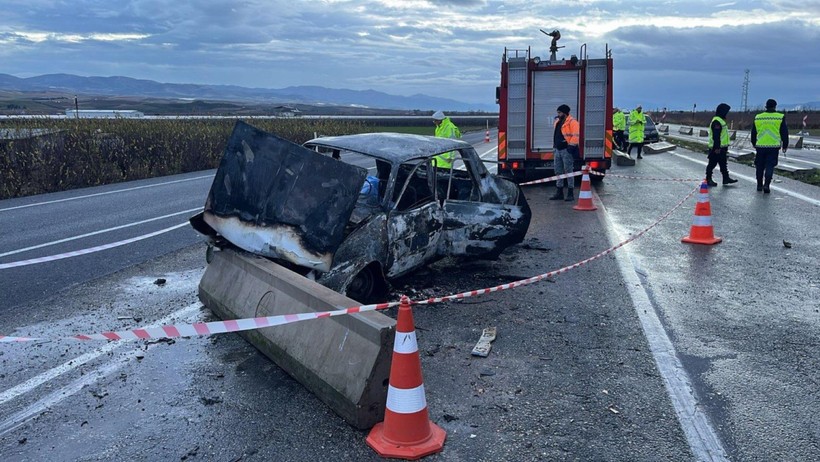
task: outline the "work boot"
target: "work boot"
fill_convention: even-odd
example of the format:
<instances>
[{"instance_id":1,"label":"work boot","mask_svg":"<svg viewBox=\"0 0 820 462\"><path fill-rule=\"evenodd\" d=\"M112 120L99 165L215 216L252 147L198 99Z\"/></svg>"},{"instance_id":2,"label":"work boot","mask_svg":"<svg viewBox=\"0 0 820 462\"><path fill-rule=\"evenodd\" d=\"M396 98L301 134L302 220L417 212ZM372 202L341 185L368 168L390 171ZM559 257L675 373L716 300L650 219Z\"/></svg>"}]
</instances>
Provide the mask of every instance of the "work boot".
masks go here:
<instances>
[{"instance_id":1,"label":"work boot","mask_svg":"<svg viewBox=\"0 0 820 462\"><path fill-rule=\"evenodd\" d=\"M549 200L560 200L564 199L563 188L557 188L556 191L553 196L550 197Z\"/></svg>"},{"instance_id":2,"label":"work boot","mask_svg":"<svg viewBox=\"0 0 820 462\"><path fill-rule=\"evenodd\" d=\"M563 200L568 201L573 201L574 199L574 197L573 188L568 188L568 191L565 199Z\"/></svg>"},{"instance_id":3,"label":"work boot","mask_svg":"<svg viewBox=\"0 0 820 462\"><path fill-rule=\"evenodd\" d=\"M725 186L731 184L737 183L739 181L736 179L734 179L727 176L728 177L724 177L723 181L723 185Z\"/></svg>"},{"instance_id":4,"label":"work boot","mask_svg":"<svg viewBox=\"0 0 820 462\"><path fill-rule=\"evenodd\" d=\"M764 185L763 186L763 190L764 194L769 194L770 192L770 188L771 178L767 178Z\"/></svg>"},{"instance_id":5,"label":"work boot","mask_svg":"<svg viewBox=\"0 0 820 462\"><path fill-rule=\"evenodd\" d=\"M763 190L763 183L762 179L757 179L757 183L756 190L759 192Z\"/></svg>"},{"instance_id":6,"label":"work boot","mask_svg":"<svg viewBox=\"0 0 820 462\"><path fill-rule=\"evenodd\" d=\"M713 181L711 176L707 176L707 183L709 187L715 187L719 185L717 183Z\"/></svg>"},{"instance_id":7,"label":"work boot","mask_svg":"<svg viewBox=\"0 0 820 462\"><path fill-rule=\"evenodd\" d=\"M637 155L637 159L641 159L643 158L641 154L640 153Z\"/></svg>"}]
</instances>

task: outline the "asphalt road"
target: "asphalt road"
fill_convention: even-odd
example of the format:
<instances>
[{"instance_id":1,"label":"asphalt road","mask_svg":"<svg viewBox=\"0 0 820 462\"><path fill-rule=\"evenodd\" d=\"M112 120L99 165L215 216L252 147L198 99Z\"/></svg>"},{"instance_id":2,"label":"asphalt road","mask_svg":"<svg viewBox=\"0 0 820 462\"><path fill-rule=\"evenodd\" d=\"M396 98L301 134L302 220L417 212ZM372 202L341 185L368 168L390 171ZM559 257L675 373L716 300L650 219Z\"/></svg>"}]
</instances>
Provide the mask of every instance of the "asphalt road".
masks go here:
<instances>
[{"instance_id":1,"label":"asphalt road","mask_svg":"<svg viewBox=\"0 0 820 462\"><path fill-rule=\"evenodd\" d=\"M755 192L753 169L732 163L729 170L742 181L735 186L714 188L709 195L715 232L725 241L712 247L681 244L692 223L695 199L689 196L698 182L609 177L595 189L596 212L576 212L569 203L546 200L553 188L543 185L525 187L535 216L526 241L491 262L442 261L395 283L393 295L431 296L482 288L551 271L584 260L632 236L635 242L545 282L463 301L415 309L430 418L449 432L444 451L428 460L817 460L820 456L820 428L817 424L820 317L817 263L820 252L820 189L778 177L770 196ZM154 342L80 343L58 339L66 335L213 318L197 301L196 288L205 266L199 235L185 226L132 243L80 256L0 270L0 334L46 338L43 342L0 344L0 450L5 460L380 460L364 442L365 433L353 430L317 399L241 339L232 334ZM0 264L91 248L157 232L184 222L203 203L214 172L201 173L0 202ZM646 155L635 167L614 168L612 174L643 178L702 178L706 157L680 148L670 154ZM496 325L499 334L488 359L472 358L469 353L483 328ZM494 157L494 146L481 133L467 135L486 160ZM172 214L161 219L30 250L22 249Z\"/></svg>"}]
</instances>

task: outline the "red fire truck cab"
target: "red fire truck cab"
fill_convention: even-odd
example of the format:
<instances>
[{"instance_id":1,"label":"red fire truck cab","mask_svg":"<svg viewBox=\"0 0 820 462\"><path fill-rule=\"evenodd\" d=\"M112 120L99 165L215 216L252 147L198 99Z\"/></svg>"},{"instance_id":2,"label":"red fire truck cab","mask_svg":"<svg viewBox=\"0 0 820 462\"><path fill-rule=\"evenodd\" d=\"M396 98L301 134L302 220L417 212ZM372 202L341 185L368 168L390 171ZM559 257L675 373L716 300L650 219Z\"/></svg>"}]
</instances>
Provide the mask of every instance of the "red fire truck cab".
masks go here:
<instances>
[{"instance_id":1,"label":"red fire truck cab","mask_svg":"<svg viewBox=\"0 0 820 462\"><path fill-rule=\"evenodd\" d=\"M585 44L580 49L580 59L573 54L569 60L555 58L556 47L554 38L551 58L547 61L532 55L531 49L521 50L505 49L501 65L501 81L496 90L496 98L499 106L498 149L498 173L518 182L553 175L554 119L558 105L565 104L570 106L572 116L580 122L580 159L576 159L576 170L585 164L595 171L604 172L611 167L613 142L612 135L612 64L611 51L607 46L605 58L592 59L587 56ZM591 181L600 181L603 176L591 175Z\"/></svg>"}]
</instances>

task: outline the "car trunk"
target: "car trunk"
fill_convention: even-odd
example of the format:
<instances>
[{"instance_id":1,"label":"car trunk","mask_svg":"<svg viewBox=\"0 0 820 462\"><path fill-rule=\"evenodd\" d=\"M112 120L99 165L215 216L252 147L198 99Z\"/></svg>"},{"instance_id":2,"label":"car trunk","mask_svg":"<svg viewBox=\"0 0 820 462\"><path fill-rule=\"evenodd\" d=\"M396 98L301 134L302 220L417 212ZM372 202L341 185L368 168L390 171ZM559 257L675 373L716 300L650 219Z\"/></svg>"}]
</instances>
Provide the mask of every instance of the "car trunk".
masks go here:
<instances>
[{"instance_id":1,"label":"car trunk","mask_svg":"<svg viewBox=\"0 0 820 462\"><path fill-rule=\"evenodd\" d=\"M214 230L231 243L247 251L267 257L283 260L303 267L326 271L330 269L334 253L344 238L345 227L350 219L367 173L365 169L341 162L260 130L240 121L236 125L227 145L208 196L202 218Z\"/></svg>"}]
</instances>

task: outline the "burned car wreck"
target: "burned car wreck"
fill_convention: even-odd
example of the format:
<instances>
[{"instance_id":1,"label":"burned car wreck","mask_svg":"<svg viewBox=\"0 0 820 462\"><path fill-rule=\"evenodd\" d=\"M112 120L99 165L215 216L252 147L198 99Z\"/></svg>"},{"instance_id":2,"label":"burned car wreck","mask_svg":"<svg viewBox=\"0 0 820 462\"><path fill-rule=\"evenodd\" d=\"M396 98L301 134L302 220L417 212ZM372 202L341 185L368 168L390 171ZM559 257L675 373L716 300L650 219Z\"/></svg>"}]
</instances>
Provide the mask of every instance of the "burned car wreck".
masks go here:
<instances>
[{"instance_id":1,"label":"burned car wreck","mask_svg":"<svg viewBox=\"0 0 820 462\"><path fill-rule=\"evenodd\" d=\"M388 281L448 255L495 259L505 248L523 241L532 215L523 193L515 183L490 174L471 145L458 140L394 133L374 133L316 138L301 146L237 121L217 171L203 211L190 219L192 226L209 239L209 250L231 246L271 259L359 302L382 301L389 288ZM433 167L432 158L445 152L456 159L448 169Z\"/></svg>"}]
</instances>

